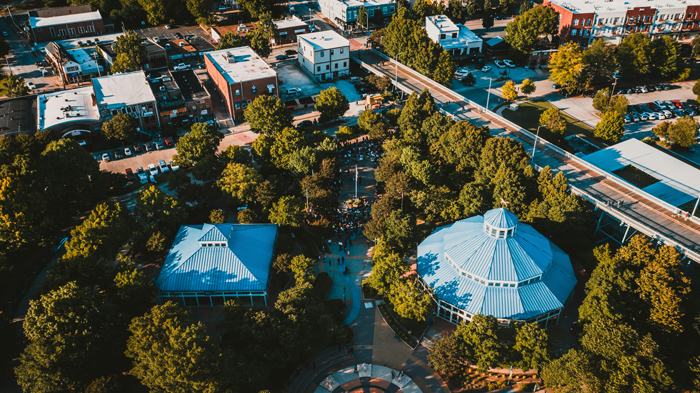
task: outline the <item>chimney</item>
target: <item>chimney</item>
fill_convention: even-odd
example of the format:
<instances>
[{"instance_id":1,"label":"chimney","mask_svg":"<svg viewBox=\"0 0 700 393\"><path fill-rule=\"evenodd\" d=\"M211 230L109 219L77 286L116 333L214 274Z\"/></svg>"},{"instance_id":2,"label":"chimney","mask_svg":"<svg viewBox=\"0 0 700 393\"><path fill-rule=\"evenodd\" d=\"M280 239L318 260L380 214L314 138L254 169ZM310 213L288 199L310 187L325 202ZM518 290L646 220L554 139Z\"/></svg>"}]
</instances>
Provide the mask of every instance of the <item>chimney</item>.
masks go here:
<instances>
[{"instance_id":1,"label":"chimney","mask_svg":"<svg viewBox=\"0 0 700 393\"><path fill-rule=\"evenodd\" d=\"M93 106L96 106L97 104L96 95L93 93L91 93L92 103Z\"/></svg>"}]
</instances>

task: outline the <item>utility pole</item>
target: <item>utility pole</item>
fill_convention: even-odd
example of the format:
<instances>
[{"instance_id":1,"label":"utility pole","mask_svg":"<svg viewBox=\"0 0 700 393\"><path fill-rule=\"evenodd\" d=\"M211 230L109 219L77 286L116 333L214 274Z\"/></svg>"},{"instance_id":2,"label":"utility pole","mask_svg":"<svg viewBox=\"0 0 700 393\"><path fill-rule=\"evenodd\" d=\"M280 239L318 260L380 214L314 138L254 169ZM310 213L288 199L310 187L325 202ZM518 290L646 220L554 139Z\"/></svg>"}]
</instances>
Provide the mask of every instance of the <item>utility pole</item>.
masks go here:
<instances>
[{"instance_id":1,"label":"utility pole","mask_svg":"<svg viewBox=\"0 0 700 393\"><path fill-rule=\"evenodd\" d=\"M538 126L536 134L535 141L533 145L533 151L531 157L533 163L534 165L534 158L536 150L536 146L538 139L539 129L543 126Z\"/></svg>"},{"instance_id":2,"label":"utility pole","mask_svg":"<svg viewBox=\"0 0 700 393\"><path fill-rule=\"evenodd\" d=\"M488 78L489 80L489 87L487 91L487 99L486 110L488 110L490 97L490 92L492 80L492 78Z\"/></svg>"},{"instance_id":3,"label":"utility pole","mask_svg":"<svg viewBox=\"0 0 700 393\"><path fill-rule=\"evenodd\" d=\"M355 187L355 200L359 199L358 198L357 196L358 192L357 189L359 174L357 164L356 166L356 170Z\"/></svg>"},{"instance_id":4,"label":"utility pole","mask_svg":"<svg viewBox=\"0 0 700 393\"><path fill-rule=\"evenodd\" d=\"M696 202L695 206L691 215L691 218L695 216L696 211L698 207L698 205L700 202L700 196L699 196L697 201Z\"/></svg>"}]
</instances>

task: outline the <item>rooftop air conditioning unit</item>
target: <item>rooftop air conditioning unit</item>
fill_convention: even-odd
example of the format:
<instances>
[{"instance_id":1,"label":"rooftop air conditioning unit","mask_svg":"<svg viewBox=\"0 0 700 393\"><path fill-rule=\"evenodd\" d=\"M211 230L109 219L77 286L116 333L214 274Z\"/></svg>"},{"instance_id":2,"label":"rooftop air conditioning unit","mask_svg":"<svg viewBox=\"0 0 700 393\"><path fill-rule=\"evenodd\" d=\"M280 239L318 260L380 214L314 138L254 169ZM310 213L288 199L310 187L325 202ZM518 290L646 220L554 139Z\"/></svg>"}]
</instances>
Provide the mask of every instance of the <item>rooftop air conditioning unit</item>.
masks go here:
<instances>
[{"instance_id":1,"label":"rooftop air conditioning unit","mask_svg":"<svg viewBox=\"0 0 700 393\"><path fill-rule=\"evenodd\" d=\"M165 91L166 90L165 86L160 86L160 91Z\"/></svg>"},{"instance_id":2,"label":"rooftop air conditioning unit","mask_svg":"<svg viewBox=\"0 0 700 393\"><path fill-rule=\"evenodd\" d=\"M184 47L185 46L185 42L181 41L179 44L180 47Z\"/></svg>"}]
</instances>

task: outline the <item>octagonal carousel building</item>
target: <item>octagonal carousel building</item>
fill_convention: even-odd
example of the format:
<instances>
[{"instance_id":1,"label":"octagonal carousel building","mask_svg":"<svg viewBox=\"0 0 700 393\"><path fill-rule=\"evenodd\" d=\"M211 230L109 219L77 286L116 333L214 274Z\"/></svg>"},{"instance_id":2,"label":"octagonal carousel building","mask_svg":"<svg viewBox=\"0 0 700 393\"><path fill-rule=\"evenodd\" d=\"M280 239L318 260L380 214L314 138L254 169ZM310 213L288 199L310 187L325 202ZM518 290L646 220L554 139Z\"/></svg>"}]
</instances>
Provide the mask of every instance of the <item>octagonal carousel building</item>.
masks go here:
<instances>
[{"instance_id":1,"label":"octagonal carousel building","mask_svg":"<svg viewBox=\"0 0 700 393\"><path fill-rule=\"evenodd\" d=\"M438 228L418 246L417 271L423 284L432 287L436 296L434 306L439 316L453 323L471 320L475 314L494 315L502 325L512 321L537 322L544 327L556 324L564 306L571 296L577 281L568 255L529 225L520 223L516 215L503 208L489 210L482 216L476 216Z\"/></svg>"}]
</instances>

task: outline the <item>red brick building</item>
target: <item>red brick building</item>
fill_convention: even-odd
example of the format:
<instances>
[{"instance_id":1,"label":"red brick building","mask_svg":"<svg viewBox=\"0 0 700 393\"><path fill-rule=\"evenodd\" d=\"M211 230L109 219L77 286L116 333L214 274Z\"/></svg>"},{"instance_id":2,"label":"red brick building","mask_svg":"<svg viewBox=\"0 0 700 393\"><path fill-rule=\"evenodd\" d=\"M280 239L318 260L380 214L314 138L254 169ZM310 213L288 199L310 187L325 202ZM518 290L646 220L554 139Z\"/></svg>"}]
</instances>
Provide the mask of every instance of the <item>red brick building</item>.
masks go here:
<instances>
[{"instance_id":1,"label":"red brick building","mask_svg":"<svg viewBox=\"0 0 700 393\"><path fill-rule=\"evenodd\" d=\"M83 6L63 7L29 11L29 20L32 36L35 42L45 42L71 38L88 37L105 34L114 30L114 25L111 19L104 20L99 11L92 11L89 5L81 5Z\"/></svg>"},{"instance_id":2,"label":"red brick building","mask_svg":"<svg viewBox=\"0 0 700 393\"><path fill-rule=\"evenodd\" d=\"M239 47L204 53L204 57L206 69L214 86L224 98L224 103L234 119L241 116L246 107L259 96L268 95L279 97L279 83L276 71L249 47Z\"/></svg>"}]
</instances>

